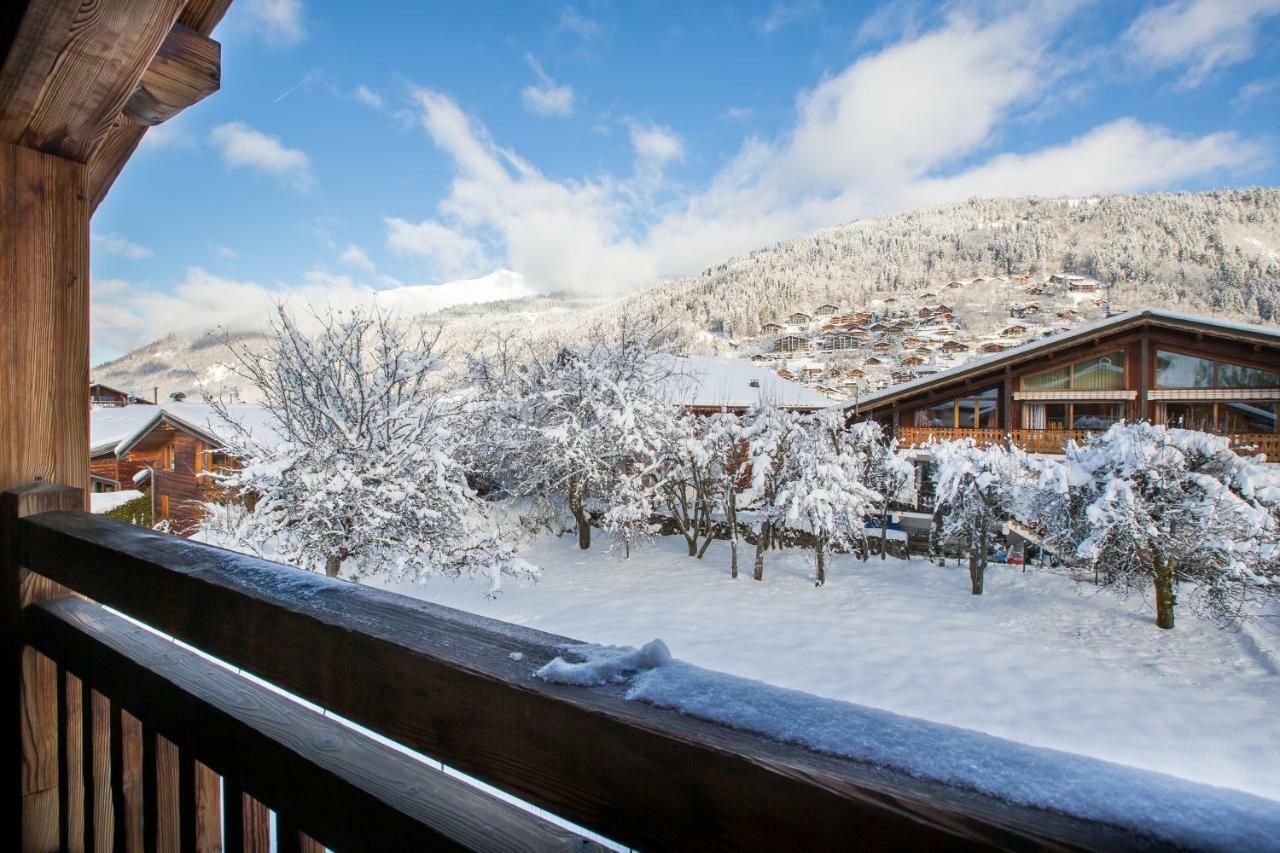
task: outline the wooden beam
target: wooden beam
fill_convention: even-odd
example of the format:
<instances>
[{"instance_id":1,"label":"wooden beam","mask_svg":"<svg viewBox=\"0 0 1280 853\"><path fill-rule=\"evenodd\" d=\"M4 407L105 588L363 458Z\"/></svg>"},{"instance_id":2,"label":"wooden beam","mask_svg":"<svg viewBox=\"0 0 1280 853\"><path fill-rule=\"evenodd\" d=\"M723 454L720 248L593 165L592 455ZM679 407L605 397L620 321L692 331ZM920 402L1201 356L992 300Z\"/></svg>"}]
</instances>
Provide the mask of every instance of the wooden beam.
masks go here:
<instances>
[{"instance_id":1,"label":"wooden beam","mask_svg":"<svg viewBox=\"0 0 1280 853\"><path fill-rule=\"evenodd\" d=\"M0 623L3 634L5 712L0 717L6 745L4 800L9 802L8 813L21 815L20 821L9 823L15 832L8 849L57 849L60 835L58 692L58 668L51 660L22 644L19 627L25 607L66 593L44 577L30 574L16 557L16 527L19 519L30 514L65 508L83 508L84 497L79 489L43 484L14 489L0 494L0 583L3 605Z\"/></svg>"},{"instance_id":2,"label":"wooden beam","mask_svg":"<svg viewBox=\"0 0 1280 853\"><path fill-rule=\"evenodd\" d=\"M90 209L95 210L103 200L126 163L138 146L146 130L144 126L121 114L117 119L91 163L88 181ZM201 35L209 35L225 14L232 0L189 0L179 17L178 22Z\"/></svg>"},{"instance_id":3,"label":"wooden beam","mask_svg":"<svg viewBox=\"0 0 1280 853\"><path fill-rule=\"evenodd\" d=\"M66 2L62 0L30 0L0 71L0 140L87 164L111 128L182 11L186 0L98 0L94 2Z\"/></svg>"},{"instance_id":4,"label":"wooden beam","mask_svg":"<svg viewBox=\"0 0 1280 853\"><path fill-rule=\"evenodd\" d=\"M220 83L221 47L219 43L178 22L172 29L147 69L137 89L124 107L123 115L140 125L153 126L169 119L218 90Z\"/></svg>"},{"instance_id":5,"label":"wooden beam","mask_svg":"<svg viewBox=\"0 0 1280 853\"><path fill-rule=\"evenodd\" d=\"M85 168L75 162L0 142L0 365L0 481L0 489L40 480L88 489L88 378L89 367L88 278L89 219L85 198Z\"/></svg>"}]
</instances>

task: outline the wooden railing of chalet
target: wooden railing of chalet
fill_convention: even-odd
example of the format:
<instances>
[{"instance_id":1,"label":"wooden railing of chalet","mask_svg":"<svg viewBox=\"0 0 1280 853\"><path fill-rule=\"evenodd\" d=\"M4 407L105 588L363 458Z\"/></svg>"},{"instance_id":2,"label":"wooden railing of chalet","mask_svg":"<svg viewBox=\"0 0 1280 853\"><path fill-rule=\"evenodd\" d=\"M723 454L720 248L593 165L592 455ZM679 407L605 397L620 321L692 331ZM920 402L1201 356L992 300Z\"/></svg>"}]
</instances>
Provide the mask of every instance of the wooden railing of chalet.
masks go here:
<instances>
[{"instance_id":1,"label":"wooden railing of chalet","mask_svg":"<svg viewBox=\"0 0 1280 853\"><path fill-rule=\"evenodd\" d=\"M621 689L568 687L530 677L568 640L230 552L73 510L84 499L77 489L37 484L4 493L0 506L4 581L11 611L12 684L19 685L21 719L9 721L22 736L23 849L104 850L267 850L268 809L275 813L277 849L417 850L453 847L512 850L577 849L594 846L583 838L318 711L318 707L628 846L663 849L1115 849L1151 846L1125 832L805 750L624 699Z\"/></svg>"},{"instance_id":2,"label":"wooden railing of chalet","mask_svg":"<svg viewBox=\"0 0 1280 853\"><path fill-rule=\"evenodd\" d=\"M1031 453L1061 454L1070 440L1082 444L1089 436L1100 431L1079 429L1063 430L1014 429L1008 432L998 429L982 429L915 427L899 427L896 434L901 445L907 447L922 447L935 440L942 441L956 439L972 438L979 446L986 446L1009 442ZM1265 454L1268 460L1280 462L1280 434L1264 433L1241 433L1227 435L1233 449L1245 455Z\"/></svg>"}]
</instances>

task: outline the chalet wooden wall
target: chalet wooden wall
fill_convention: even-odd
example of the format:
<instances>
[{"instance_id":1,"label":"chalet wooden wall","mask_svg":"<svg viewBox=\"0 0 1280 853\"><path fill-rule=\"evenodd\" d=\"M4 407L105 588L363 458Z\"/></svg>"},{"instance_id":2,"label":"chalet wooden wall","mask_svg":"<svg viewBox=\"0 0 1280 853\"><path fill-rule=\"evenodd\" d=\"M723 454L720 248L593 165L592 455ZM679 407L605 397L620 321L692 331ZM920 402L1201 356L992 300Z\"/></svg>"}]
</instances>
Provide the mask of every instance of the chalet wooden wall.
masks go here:
<instances>
[{"instance_id":1,"label":"chalet wooden wall","mask_svg":"<svg viewBox=\"0 0 1280 853\"><path fill-rule=\"evenodd\" d=\"M0 490L41 479L88 489L88 383L89 364L88 283L89 214L86 191L86 166L67 159L0 142L0 299L0 422Z\"/></svg>"}]
</instances>

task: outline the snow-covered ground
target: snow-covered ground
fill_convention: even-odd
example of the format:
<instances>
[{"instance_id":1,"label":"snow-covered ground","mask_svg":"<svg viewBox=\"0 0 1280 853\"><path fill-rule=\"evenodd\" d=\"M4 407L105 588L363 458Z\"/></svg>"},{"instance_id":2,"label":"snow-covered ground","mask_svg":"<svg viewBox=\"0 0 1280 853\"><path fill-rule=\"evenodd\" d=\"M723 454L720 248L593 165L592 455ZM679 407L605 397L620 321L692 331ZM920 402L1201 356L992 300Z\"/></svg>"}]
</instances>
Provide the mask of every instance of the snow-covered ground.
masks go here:
<instances>
[{"instance_id":1,"label":"snow-covered ground","mask_svg":"<svg viewBox=\"0 0 1280 853\"><path fill-rule=\"evenodd\" d=\"M1054 575L995 565L988 571L985 596L970 596L967 570L919 561L834 559L825 588L813 587L811 556L800 550L769 553L764 583L727 577L727 546L716 542L702 562L685 556L682 540L663 540L627 561L599 546L582 553L569 536L542 539L524 556L545 569L541 583L529 586L507 585L497 599L486 598L487 581L433 579L425 585L385 584L389 588L450 606L596 643L638 646L661 636L675 657L696 665L880 709L1280 799L1280 624L1257 623L1225 631L1181 609L1175 630L1161 632L1153 623L1150 603L1136 597L1124 600Z\"/></svg>"}]
</instances>

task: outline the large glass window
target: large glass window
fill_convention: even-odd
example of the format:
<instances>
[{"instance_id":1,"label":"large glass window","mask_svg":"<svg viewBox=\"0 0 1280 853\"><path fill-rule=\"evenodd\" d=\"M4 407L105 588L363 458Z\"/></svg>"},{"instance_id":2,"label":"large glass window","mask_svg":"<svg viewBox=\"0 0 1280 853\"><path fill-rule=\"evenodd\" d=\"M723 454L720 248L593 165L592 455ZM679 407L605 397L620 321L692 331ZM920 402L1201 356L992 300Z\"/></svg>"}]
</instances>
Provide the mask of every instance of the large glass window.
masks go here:
<instances>
[{"instance_id":1,"label":"large glass window","mask_svg":"<svg viewBox=\"0 0 1280 853\"><path fill-rule=\"evenodd\" d=\"M955 428L969 429L982 428L999 428L998 405L998 389L990 388L972 395L948 401L915 411L913 421L916 426L950 429Z\"/></svg>"},{"instance_id":2,"label":"large glass window","mask_svg":"<svg viewBox=\"0 0 1280 853\"><path fill-rule=\"evenodd\" d=\"M1124 389L1125 383L1124 350L1117 350L1073 365L1072 388L1078 390L1109 390Z\"/></svg>"},{"instance_id":3,"label":"large glass window","mask_svg":"<svg viewBox=\"0 0 1280 853\"><path fill-rule=\"evenodd\" d=\"M1280 388L1280 375L1274 372L1248 366L1224 362L1220 362L1218 366L1218 387L1225 388Z\"/></svg>"},{"instance_id":4,"label":"large glass window","mask_svg":"<svg viewBox=\"0 0 1280 853\"><path fill-rule=\"evenodd\" d=\"M1221 430L1227 433L1276 433L1277 417L1277 404L1272 402L1239 401L1218 403L1218 419Z\"/></svg>"},{"instance_id":5,"label":"large glass window","mask_svg":"<svg viewBox=\"0 0 1280 853\"><path fill-rule=\"evenodd\" d=\"M1162 388L1213 388L1213 364L1212 360L1170 351L1157 351L1155 387Z\"/></svg>"},{"instance_id":6,"label":"large glass window","mask_svg":"<svg viewBox=\"0 0 1280 853\"><path fill-rule=\"evenodd\" d=\"M1103 430L1120 421L1124 415L1124 405L1120 403L1104 402L1100 403L1072 403L1072 428L1080 430Z\"/></svg>"},{"instance_id":7,"label":"large glass window","mask_svg":"<svg viewBox=\"0 0 1280 853\"><path fill-rule=\"evenodd\" d=\"M1021 385L1024 390L1115 390L1125 388L1124 350L1116 350L1069 365L1033 374L1024 378Z\"/></svg>"},{"instance_id":8,"label":"large glass window","mask_svg":"<svg viewBox=\"0 0 1280 853\"><path fill-rule=\"evenodd\" d=\"M1214 409L1214 403L1184 402L1170 402L1165 405L1165 423L1169 426L1212 432L1215 426Z\"/></svg>"}]
</instances>

